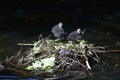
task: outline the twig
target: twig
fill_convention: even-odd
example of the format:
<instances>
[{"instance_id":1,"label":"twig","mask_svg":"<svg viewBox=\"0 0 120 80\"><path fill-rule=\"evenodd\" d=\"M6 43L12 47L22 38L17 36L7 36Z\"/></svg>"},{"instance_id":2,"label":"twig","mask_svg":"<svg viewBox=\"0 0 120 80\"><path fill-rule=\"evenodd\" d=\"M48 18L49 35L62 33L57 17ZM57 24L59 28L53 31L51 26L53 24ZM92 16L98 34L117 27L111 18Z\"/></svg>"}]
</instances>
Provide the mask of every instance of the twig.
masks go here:
<instances>
[{"instance_id":1,"label":"twig","mask_svg":"<svg viewBox=\"0 0 120 80\"><path fill-rule=\"evenodd\" d=\"M114 60L114 62L120 64L120 62L116 59L112 57L114 56L109 56L105 54L101 54L104 56L110 59L110 60Z\"/></svg>"},{"instance_id":2,"label":"twig","mask_svg":"<svg viewBox=\"0 0 120 80\"><path fill-rule=\"evenodd\" d=\"M112 53L116 52L120 52L120 50L106 50L106 52L112 52Z\"/></svg>"},{"instance_id":3,"label":"twig","mask_svg":"<svg viewBox=\"0 0 120 80\"><path fill-rule=\"evenodd\" d=\"M35 44L25 43L19 43L16 45L22 45L29 46L33 46Z\"/></svg>"}]
</instances>

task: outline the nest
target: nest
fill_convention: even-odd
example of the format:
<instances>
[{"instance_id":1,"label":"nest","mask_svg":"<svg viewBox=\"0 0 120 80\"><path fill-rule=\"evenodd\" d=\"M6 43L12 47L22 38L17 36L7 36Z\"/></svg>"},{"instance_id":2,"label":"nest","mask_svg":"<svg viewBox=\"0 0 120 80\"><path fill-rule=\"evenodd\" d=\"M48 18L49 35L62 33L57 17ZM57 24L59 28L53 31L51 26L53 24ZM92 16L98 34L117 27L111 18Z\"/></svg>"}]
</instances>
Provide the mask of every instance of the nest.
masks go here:
<instances>
[{"instance_id":1,"label":"nest","mask_svg":"<svg viewBox=\"0 0 120 80\"><path fill-rule=\"evenodd\" d=\"M23 51L23 46L17 54L10 57L8 58L7 56L6 58L3 62L3 65L6 66L5 69L16 72L17 73L25 77L33 77L41 79L48 78L48 77L51 78L57 79L65 77L72 76L72 77L77 75L77 77L73 79L80 78L85 78L87 73L92 69L92 64L91 66L92 61L95 62L98 63L100 62L100 60L97 54L97 53L104 52L104 47L98 46L94 46L93 44L89 44L88 42L84 40L80 40L76 42L69 41L67 42L62 42L61 40L57 40L45 39L43 38L37 41L32 44L30 44L34 47L29 47L29 49L25 51ZM25 43L22 43L22 45L25 45ZM90 59L91 57L91 63L89 59Z\"/></svg>"}]
</instances>

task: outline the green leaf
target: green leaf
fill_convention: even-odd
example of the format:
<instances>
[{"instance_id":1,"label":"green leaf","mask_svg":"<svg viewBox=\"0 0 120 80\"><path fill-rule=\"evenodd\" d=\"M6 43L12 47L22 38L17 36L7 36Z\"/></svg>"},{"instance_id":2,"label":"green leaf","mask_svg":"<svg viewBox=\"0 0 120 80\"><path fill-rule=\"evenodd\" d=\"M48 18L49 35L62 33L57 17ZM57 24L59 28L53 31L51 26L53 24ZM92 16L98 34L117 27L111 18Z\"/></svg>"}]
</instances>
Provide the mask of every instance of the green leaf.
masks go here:
<instances>
[{"instance_id":1,"label":"green leaf","mask_svg":"<svg viewBox=\"0 0 120 80\"><path fill-rule=\"evenodd\" d=\"M46 69L49 70L53 68L51 66L47 66Z\"/></svg>"},{"instance_id":2,"label":"green leaf","mask_svg":"<svg viewBox=\"0 0 120 80\"><path fill-rule=\"evenodd\" d=\"M24 69L28 70L34 70L34 67L33 66L29 66Z\"/></svg>"}]
</instances>

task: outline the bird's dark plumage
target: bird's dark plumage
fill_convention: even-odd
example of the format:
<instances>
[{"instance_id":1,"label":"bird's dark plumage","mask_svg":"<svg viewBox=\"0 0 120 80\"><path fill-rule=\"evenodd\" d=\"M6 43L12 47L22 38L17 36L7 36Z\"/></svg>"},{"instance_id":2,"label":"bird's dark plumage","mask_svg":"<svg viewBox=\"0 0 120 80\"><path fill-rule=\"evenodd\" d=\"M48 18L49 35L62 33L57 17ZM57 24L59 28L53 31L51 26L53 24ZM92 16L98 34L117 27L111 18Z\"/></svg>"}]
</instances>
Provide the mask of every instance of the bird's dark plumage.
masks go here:
<instances>
[{"instance_id":1,"label":"bird's dark plumage","mask_svg":"<svg viewBox=\"0 0 120 80\"><path fill-rule=\"evenodd\" d=\"M54 35L54 37L59 38L61 38L64 33L64 29L57 24L57 25L54 26L51 31Z\"/></svg>"},{"instance_id":2,"label":"bird's dark plumage","mask_svg":"<svg viewBox=\"0 0 120 80\"><path fill-rule=\"evenodd\" d=\"M71 32L67 37L67 41L68 40L74 41L83 39L83 35L82 34L78 34L77 31L75 31Z\"/></svg>"}]
</instances>

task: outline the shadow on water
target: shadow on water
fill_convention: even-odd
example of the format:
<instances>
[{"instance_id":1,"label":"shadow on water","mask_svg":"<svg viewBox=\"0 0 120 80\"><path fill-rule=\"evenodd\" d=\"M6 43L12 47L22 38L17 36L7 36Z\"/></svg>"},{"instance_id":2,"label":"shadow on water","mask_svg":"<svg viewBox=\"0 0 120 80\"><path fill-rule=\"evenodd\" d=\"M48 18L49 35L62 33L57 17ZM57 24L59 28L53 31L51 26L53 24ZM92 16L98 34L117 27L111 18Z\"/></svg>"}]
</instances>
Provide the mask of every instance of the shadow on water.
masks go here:
<instances>
[{"instance_id":1,"label":"shadow on water","mask_svg":"<svg viewBox=\"0 0 120 80\"><path fill-rule=\"evenodd\" d=\"M25 30L22 32L11 31L7 32L1 31L0 34L0 57L4 57L13 55L17 53L19 51L20 47L20 46L17 45L17 43L25 41L27 43L33 43L31 42L36 41L38 40L39 30L37 29L33 29L29 30ZM120 63L119 56L120 58L120 53L108 53L104 54L100 54L101 63L99 64L94 65L92 71L91 70L93 77L88 75L85 79L86 80L116 80L120 79L120 75L119 77L120 71ZM106 30L103 29L105 28L99 28L92 26L88 24L87 26L83 23L81 27L82 29L86 28L87 29L85 33L85 40L87 40L87 41L96 45L108 46L109 45L117 45L117 43L118 41L120 45L120 39L118 35ZM46 33L44 33L46 37L47 37L47 36L50 31L50 26L49 29L46 31L45 30L47 29L40 30L43 32L44 32ZM75 28L73 27L69 28L70 29L64 28L69 32L71 31ZM109 49L113 49L116 47L110 47L107 49L111 48ZM116 49L120 49L120 46L119 48L117 47ZM64 80L69 80L70 78L66 79ZM4 75L6 74L7 76L7 73L4 73ZM1 73L0 71L0 75L2 75ZM67 23L69 24L68 26L71 24ZM48 25L51 26L53 25ZM105 25L100 25L103 26ZM43 23L42 25L44 25ZM74 25L74 22L73 23Z\"/></svg>"}]
</instances>

